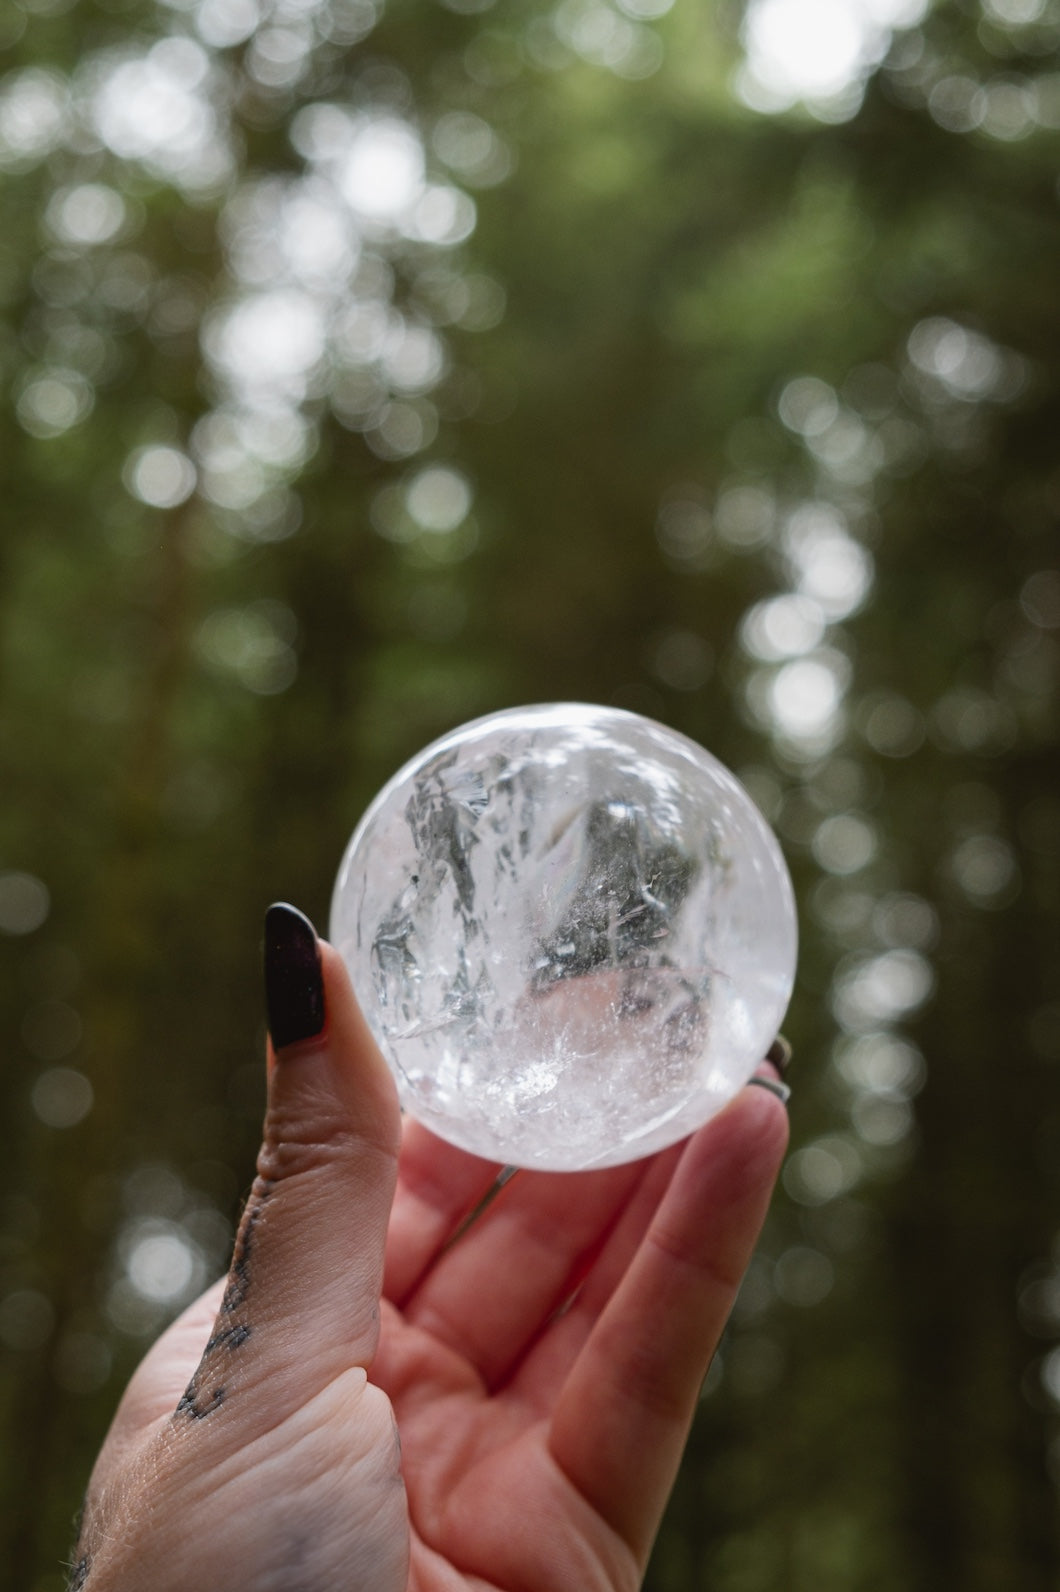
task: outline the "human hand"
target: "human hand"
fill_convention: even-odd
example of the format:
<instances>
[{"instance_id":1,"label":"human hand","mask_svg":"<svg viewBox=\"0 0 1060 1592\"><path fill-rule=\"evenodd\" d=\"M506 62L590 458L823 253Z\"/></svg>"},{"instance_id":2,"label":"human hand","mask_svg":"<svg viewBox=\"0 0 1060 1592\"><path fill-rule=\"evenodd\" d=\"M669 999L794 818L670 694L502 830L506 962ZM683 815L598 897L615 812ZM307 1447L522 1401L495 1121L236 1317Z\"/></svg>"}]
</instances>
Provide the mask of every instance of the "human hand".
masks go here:
<instances>
[{"instance_id":1,"label":"human hand","mask_svg":"<svg viewBox=\"0 0 1060 1592\"><path fill-rule=\"evenodd\" d=\"M786 1113L770 1092L749 1088L688 1141L636 1164L580 1174L517 1173L464 1231L461 1224L496 1184L499 1167L444 1144L414 1122L402 1129L392 1080L361 1018L341 959L291 909L273 909L271 1027L269 1090L264 1143L228 1274L158 1340L131 1381L92 1475L70 1587L91 1592L613 1592L638 1588L686 1439L701 1382L752 1252L786 1143Z\"/></svg>"}]
</instances>

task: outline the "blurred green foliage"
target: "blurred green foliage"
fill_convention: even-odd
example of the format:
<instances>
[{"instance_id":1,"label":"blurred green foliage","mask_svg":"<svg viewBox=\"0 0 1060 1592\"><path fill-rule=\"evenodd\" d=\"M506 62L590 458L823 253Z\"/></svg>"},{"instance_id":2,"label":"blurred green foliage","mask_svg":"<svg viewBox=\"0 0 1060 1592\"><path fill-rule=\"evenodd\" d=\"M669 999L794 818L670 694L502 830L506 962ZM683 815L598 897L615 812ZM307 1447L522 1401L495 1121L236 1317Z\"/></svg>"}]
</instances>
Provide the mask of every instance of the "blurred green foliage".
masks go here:
<instances>
[{"instance_id":1,"label":"blurred green foliage","mask_svg":"<svg viewBox=\"0 0 1060 1592\"><path fill-rule=\"evenodd\" d=\"M716 1363L649 1580L650 1592L1055 1592L1060 1583L1060 1163L1057 714L1060 474L1057 0L750 0L564 0L554 9L517 0L13 0L0 19L0 461L5 509L0 544L0 1083L8 1145L0 1178L0 1551L12 1588L58 1592L80 1492L125 1377L156 1331L220 1264L253 1164L262 1099L257 937L265 905L288 897L325 923L332 874L362 806L405 756L461 719L523 700L606 700L657 716L697 738L742 774L783 840L800 892L804 947L789 1027L797 1052L793 1151L761 1250Z\"/></svg>"}]
</instances>

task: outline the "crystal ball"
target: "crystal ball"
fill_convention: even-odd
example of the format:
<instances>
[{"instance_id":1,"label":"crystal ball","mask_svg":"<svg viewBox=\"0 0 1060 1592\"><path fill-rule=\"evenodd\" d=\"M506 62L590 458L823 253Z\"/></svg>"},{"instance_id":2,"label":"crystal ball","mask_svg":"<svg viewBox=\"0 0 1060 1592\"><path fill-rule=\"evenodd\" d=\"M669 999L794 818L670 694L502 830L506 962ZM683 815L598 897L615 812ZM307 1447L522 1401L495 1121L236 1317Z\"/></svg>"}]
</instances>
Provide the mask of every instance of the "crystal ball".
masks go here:
<instances>
[{"instance_id":1,"label":"crystal ball","mask_svg":"<svg viewBox=\"0 0 1060 1592\"><path fill-rule=\"evenodd\" d=\"M344 855L333 896L330 935L348 965L367 1022L396 1078L403 1109L439 1135L466 1150L505 1164L551 1170L597 1168L644 1156L688 1135L720 1109L749 1078L777 1033L795 978L797 926L791 881L777 842L744 788L726 768L691 739L639 715L597 705L551 704L506 710L465 725L431 744L393 777L366 811Z\"/></svg>"}]
</instances>

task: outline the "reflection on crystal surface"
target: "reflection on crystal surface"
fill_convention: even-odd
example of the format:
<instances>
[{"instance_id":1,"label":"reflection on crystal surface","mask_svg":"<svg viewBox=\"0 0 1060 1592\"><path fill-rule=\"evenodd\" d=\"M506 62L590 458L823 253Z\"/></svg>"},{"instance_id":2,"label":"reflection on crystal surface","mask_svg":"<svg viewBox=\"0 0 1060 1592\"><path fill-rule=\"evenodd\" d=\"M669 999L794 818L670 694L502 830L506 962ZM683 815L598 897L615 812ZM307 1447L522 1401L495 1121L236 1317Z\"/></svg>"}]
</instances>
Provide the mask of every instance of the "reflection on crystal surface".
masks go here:
<instances>
[{"instance_id":1,"label":"reflection on crystal surface","mask_svg":"<svg viewBox=\"0 0 1060 1592\"><path fill-rule=\"evenodd\" d=\"M443 1137L485 1156L512 1164L567 1170L628 1160L681 1138L713 1114L749 1076L776 1031L792 988L796 933L790 880L775 840L737 780L700 747L660 725L619 710L562 704L513 710L468 725L426 749L385 787L354 834L336 884L330 933L350 966L359 1000L397 1079L405 1108Z\"/></svg>"}]
</instances>

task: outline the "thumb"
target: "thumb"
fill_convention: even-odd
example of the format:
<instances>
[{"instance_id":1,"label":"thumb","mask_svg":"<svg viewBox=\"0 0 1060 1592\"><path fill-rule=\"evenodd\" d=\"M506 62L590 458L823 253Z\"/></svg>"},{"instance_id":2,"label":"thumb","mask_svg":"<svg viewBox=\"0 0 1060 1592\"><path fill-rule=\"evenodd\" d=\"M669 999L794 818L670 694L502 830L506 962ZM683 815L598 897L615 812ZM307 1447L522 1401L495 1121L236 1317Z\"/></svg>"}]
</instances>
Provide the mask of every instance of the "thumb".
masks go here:
<instances>
[{"instance_id":1,"label":"thumb","mask_svg":"<svg viewBox=\"0 0 1060 1592\"><path fill-rule=\"evenodd\" d=\"M318 940L310 921L292 907L278 903L266 913L265 976L269 1027L267 1112L255 1181L244 1212L220 1308L203 1357L176 1412L198 1419L225 1405L241 1404L242 1423L256 1411L263 1428L270 1428L350 1368L370 1366L377 1345L384 1242L395 1182L400 1120L395 1087L358 1007L344 965L332 947ZM258 1388L259 1398L239 1397L248 1386Z\"/></svg>"}]
</instances>

